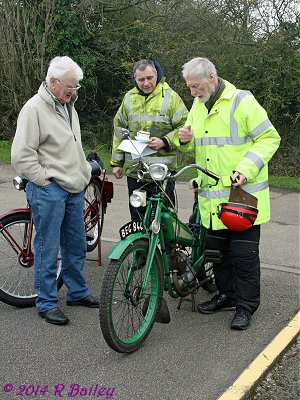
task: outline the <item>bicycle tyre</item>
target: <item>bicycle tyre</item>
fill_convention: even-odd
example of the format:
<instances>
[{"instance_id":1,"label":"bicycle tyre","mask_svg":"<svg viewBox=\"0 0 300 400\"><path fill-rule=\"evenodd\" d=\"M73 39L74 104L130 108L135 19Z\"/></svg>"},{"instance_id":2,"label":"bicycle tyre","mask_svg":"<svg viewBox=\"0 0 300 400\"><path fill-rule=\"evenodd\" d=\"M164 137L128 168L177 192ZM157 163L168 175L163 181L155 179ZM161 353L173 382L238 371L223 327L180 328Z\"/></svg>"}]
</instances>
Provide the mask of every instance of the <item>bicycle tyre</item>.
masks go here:
<instances>
[{"instance_id":1,"label":"bicycle tyre","mask_svg":"<svg viewBox=\"0 0 300 400\"><path fill-rule=\"evenodd\" d=\"M22 257L20 250L8 240L8 237L4 229L8 230L11 235L22 249L25 240L26 243L27 238L24 232L30 223L30 213L20 212L3 217L0 221L2 228L0 225L0 300L7 304L18 307L31 307L35 305L35 301L37 297L34 287L34 268L33 264L34 258L32 247L30 258L25 261ZM58 290L62 286L63 282L61 275L61 270L59 265L57 277ZM33 232L31 240L33 243L34 232Z\"/></svg>"},{"instance_id":2,"label":"bicycle tyre","mask_svg":"<svg viewBox=\"0 0 300 400\"><path fill-rule=\"evenodd\" d=\"M160 254L156 252L149 276L148 284L146 290L142 299L139 299L138 294L144 277L145 271L144 265L140 265L137 261L137 254L147 255L148 249L148 241L144 240L137 240L125 249L119 260L111 260L104 276L101 289L99 313L100 325L104 339L109 346L117 352L124 353L131 353L135 351L140 347L147 337L152 329L155 319L155 315L160 306L163 293L164 275ZM129 269L132 264L134 268L132 279L126 293L123 292ZM144 304L147 300L147 309Z\"/></svg>"},{"instance_id":3,"label":"bicycle tyre","mask_svg":"<svg viewBox=\"0 0 300 400\"><path fill-rule=\"evenodd\" d=\"M97 246L99 242L99 235L101 236L103 228L104 218L104 206L103 201L100 197L101 193L101 187L98 181L92 179L86 187L84 196L85 200L84 213L85 228L86 232L87 252L93 251ZM98 226L100 226L100 232L99 232Z\"/></svg>"}]
</instances>

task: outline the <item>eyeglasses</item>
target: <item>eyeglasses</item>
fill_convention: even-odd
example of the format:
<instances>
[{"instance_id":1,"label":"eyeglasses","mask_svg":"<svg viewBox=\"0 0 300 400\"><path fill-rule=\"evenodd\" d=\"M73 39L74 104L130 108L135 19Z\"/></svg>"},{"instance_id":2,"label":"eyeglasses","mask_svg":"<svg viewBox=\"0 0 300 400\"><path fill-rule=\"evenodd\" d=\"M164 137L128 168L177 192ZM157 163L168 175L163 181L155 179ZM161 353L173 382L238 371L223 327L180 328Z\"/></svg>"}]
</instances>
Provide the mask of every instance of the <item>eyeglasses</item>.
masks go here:
<instances>
[{"instance_id":1,"label":"eyeglasses","mask_svg":"<svg viewBox=\"0 0 300 400\"><path fill-rule=\"evenodd\" d=\"M76 87L72 87L69 85L67 85L63 83L57 78L56 79L57 81L67 89L70 90L76 90L76 91L80 89L81 87L81 85L77 85Z\"/></svg>"}]
</instances>

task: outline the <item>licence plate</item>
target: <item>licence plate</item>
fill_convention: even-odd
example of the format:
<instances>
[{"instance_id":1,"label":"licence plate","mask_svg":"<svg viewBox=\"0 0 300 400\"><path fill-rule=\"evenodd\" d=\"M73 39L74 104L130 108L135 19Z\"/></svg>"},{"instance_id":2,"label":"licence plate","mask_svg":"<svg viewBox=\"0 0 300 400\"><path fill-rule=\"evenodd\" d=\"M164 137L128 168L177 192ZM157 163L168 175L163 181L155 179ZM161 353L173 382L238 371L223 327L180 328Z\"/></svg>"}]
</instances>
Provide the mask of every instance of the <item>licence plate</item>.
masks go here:
<instances>
[{"instance_id":1,"label":"licence plate","mask_svg":"<svg viewBox=\"0 0 300 400\"><path fill-rule=\"evenodd\" d=\"M122 227L121 227L119 231L121 239L122 240L124 239L131 234L144 231L143 225L142 221L131 221Z\"/></svg>"}]
</instances>

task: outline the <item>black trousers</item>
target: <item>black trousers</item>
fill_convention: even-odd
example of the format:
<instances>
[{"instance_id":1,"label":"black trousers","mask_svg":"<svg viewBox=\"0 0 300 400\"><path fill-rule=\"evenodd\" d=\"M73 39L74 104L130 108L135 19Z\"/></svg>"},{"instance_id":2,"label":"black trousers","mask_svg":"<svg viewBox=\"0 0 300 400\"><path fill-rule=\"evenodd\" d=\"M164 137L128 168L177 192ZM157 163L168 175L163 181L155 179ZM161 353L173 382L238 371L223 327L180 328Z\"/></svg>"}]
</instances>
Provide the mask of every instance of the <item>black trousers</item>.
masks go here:
<instances>
[{"instance_id":1,"label":"black trousers","mask_svg":"<svg viewBox=\"0 0 300 400\"><path fill-rule=\"evenodd\" d=\"M235 299L237 304L246 308L253 314L260 304L260 263L259 254L260 226L256 225L245 231L239 232L225 229L215 231L208 229L206 233L205 247L208 249L220 250L223 256L223 261L219 264L214 264L214 274L217 288L221 294L225 294L229 297Z\"/></svg>"},{"instance_id":2,"label":"black trousers","mask_svg":"<svg viewBox=\"0 0 300 400\"><path fill-rule=\"evenodd\" d=\"M146 183L144 182L137 181L137 179L131 177L127 177L128 194L129 196L130 197L134 190L143 188L142 189L146 191L147 195L147 197L152 195L158 189L157 185L153 182ZM129 202L129 208L131 216L131 220L139 220L143 218L146 208L144 207L134 208ZM175 183L173 182L168 182L166 192L174 205L175 203L175 192L174 194Z\"/></svg>"}]
</instances>

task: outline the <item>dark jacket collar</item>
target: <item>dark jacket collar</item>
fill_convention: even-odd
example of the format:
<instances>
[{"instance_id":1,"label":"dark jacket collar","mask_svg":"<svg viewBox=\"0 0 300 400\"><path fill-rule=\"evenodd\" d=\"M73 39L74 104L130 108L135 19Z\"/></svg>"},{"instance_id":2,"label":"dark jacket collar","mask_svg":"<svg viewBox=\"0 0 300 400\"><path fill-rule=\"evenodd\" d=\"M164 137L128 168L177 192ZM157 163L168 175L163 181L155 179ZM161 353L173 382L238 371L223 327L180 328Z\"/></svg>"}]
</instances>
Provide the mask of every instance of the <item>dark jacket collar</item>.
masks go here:
<instances>
[{"instance_id":1,"label":"dark jacket collar","mask_svg":"<svg viewBox=\"0 0 300 400\"><path fill-rule=\"evenodd\" d=\"M209 113L211 109L222 93L225 88L225 84L223 80L224 79L218 78L218 86L215 91L210 98L205 104L208 110Z\"/></svg>"}]
</instances>

